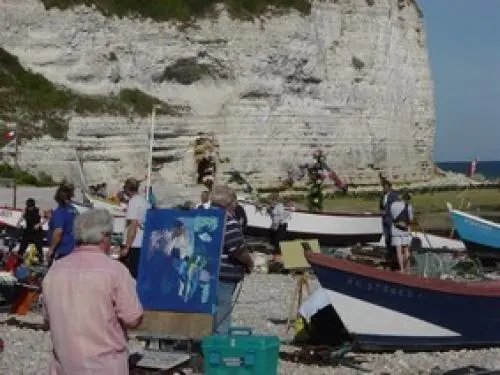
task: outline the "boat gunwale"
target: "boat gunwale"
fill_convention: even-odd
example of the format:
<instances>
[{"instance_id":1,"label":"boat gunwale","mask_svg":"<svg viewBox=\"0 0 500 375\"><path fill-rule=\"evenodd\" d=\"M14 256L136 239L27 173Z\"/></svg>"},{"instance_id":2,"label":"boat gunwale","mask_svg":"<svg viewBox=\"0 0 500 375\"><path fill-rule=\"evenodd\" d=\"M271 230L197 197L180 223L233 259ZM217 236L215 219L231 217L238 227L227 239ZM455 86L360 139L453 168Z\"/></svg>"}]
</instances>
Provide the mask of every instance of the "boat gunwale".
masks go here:
<instances>
[{"instance_id":1,"label":"boat gunwale","mask_svg":"<svg viewBox=\"0 0 500 375\"><path fill-rule=\"evenodd\" d=\"M470 220L474 221L487 225L496 229L500 229L500 224L471 214L459 210L453 209L451 209L450 212L453 216L453 214L464 217Z\"/></svg>"},{"instance_id":2,"label":"boat gunwale","mask_svg":"<svg viewBox=\"0 0 500 375\"><path fill-rule=\"evenodd\" d=\"M3 205L5 206L0 206L0 210L8 210L13 211L24 212L24 209L20 208L16 208L7 206ZM73 204L78 205L78 206L88 208L86 209L91 209L91 207L87 207L81 203L73 202ZM113 218L125 218L125 211L123 215L112 215ZM6 223L0 219L0 223L4 223L6 225L10 226L10 224Z\"/></svg>"},{"instance_id":3,"label":"boat gunwale","mask_svg":"<svg viewBox=\"0 0 500 375\"><path fill-rule=\"evenodd\" d=\"M471 296L475 296L500 297L500 280L474 282L470 283L436 279L432 278L424 278L414 275L410 275L399 273L394 271L382 270L369 266L317 253L311 253L309 252L305 254L306 258L310 264L329 268L333 268L339 271L345 272L386 282L394 283L403 286L415 288L424 289L431 291L458 295Z\"/></svg>"}]
</instances>

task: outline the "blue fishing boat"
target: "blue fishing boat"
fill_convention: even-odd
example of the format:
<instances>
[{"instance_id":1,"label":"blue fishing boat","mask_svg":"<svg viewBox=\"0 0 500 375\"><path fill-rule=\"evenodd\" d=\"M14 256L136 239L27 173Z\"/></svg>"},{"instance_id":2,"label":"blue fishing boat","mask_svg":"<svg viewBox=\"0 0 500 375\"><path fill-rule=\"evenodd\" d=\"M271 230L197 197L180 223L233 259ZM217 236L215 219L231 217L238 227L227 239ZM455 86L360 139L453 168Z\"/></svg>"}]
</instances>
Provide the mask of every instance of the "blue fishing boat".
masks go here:
<instances>
[{"instance_id":1,"label":"blue fishing boat","mask_svg":"<svg viewBox=\"0 0 500 375\"><path fill-rule=\"evenodd\" d=\"M447 202L447 205L452 221L454 229L459 237L464 243L468 251L472 254L480 258L500 259L500 224L470 214L453 208L451 204Z\"/></svg>"},{"instance_id":2,"label":"blue fishing boat","mask_svg":"<svg viewBox=\"0 0 500 375\"><path fill-rule=\"evenodd\" d=\"M470 348L500 346L500 281L483 281L467 282L427 278L385 270L321 254L308 252L306 256L338 317L353 340L354 348L358 350L440 350L458 348Z\"/></svg>"}]
</instances>

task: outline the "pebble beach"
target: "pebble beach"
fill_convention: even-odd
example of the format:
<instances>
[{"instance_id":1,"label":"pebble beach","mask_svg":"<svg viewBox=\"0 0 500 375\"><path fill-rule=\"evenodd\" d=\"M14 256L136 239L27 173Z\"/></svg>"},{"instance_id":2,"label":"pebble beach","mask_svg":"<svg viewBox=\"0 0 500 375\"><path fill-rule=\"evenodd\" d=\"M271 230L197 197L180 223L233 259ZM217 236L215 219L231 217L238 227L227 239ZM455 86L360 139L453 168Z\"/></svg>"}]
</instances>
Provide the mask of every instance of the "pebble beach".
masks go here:
<instances>
[{"instance_id":1,"label":"pebble beach","mask_svg":"<svg viewBox=\"0 0 500 375\"><path fill-rule=\"evenodd\" d=\"M354 375L365 373L378 374L428 374L439 375L456 368L473 365L490 369L500 369L500 348L479 350L466 350L442 352L410 353L397 352L381 354L359 353L349 353L346 357L346 365L340 365L320 363L304 364L280 360L278 374L283 375L321 375L325 374ZM263 274L252 274L245 279L233 316L233 325L253 327L255 334L264 334L277 335L283 340L291 339L291 333L286 333L286 320L290 301L295 285L294 279L287 275ZM18 375L48 374L48 361L51 345L49 332L15 327L0 323L0 337L4 340L5 350L0 355L0 374ZM42 322L41 314L32 312L17 319L29 322ZM141 352L142 346L138 341L130 340L131 352ZM288 345L282 345L280 349L281 353L292 353L298 348ZM1 322L13 316L3 313L0 317ZM312 279L312 289L318 287L316 281ZM348 367L354 363L358 368Z\"/></svg>"},{"instance_id":2,"label":"pebble beach","mask_svg":"<svg viewBox=\"0 0 500 375\"><path fill-rule=\"evenodd\" d=\"M476 366L491 369L500 369L500 347L491 349L438 352L412 353L397 352L380 354L370 353L347 353L345 364L319 363L303 363L280 359L279 368L279 375L336 374L352 375L364 373L379 374L429 374L438 375L450 370L467 366ZM270 274L252 274L245 279L233 315L233 324L237 326L253 327L255 334L276 335L286 342L292 338L293 330L286 332L286 321L295 284L294 280L290 275ZM14 316L6 313L0 313L0 338L4 343L5 349L0 355L0 374L17 375L44 374L48 373L48 360L51 349L50 333L38 330L16 327L1 323ZM27 197L34 197L41 208L53 207L52 197L55 188L19 187L18 192L18 207L23 207ZM19 321L42 323L41 313L35 311L23 316L16 316ZM0 188L0 202L9 206L12 201L12 189ZM131 353L143 351L142 343L131 338L130 343ZM283 353L294 353L299 348L283 344L279 350ZM312 290L318 287L317 281L312 280Z\"/></svg>"}]
</instances>

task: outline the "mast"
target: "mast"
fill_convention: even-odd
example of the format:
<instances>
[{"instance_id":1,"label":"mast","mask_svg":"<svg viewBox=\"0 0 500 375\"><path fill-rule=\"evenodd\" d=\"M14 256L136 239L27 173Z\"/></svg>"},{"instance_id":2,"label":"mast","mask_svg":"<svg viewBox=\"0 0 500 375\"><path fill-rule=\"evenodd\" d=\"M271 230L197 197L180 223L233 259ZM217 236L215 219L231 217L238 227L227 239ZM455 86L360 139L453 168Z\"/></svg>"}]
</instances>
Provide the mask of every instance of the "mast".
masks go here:
<instances>
[{"instance_id":1,"label":"mast","mask_svg":"<svg viewBox=\"0 0 500 375\"><path fill-rule=\"evenodd\" d=\"M15 123L14 133L15 151L14 157L14 161L13 192L13 207L17 209L17 184L16 177L18 169L18 134L17 123Z\"/></svg>"},{"instance_id":2,"label":"mast","mask_svg":"<svg viewBox=\"0 0 500 375\"><path fill-rule=\"evenodd\" d=\"M156 113L156 109L161 107L158 105L153 105L151 116L151 123L149 135L148 140L149 138L149 143L148 166L147 178L146 191L146 199L149 203L150 193L151 183L152 165L153 149L154 139L155 125Z\"/></svg>"}]
</instances>

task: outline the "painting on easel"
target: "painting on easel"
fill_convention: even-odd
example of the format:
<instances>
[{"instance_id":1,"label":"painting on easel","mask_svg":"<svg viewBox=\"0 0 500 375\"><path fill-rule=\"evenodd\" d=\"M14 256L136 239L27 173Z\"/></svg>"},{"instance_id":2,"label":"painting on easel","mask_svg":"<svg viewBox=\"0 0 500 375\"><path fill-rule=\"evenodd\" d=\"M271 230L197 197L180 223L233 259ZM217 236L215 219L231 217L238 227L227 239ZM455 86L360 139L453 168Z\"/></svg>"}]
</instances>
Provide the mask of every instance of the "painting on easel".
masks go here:
<instances>
[{"instance_id":1,"label":"painting on easel","mask_svg":"<svg viewBox=\"0 0 500 375\"><path fill-rule=\"evenodd\" d=\"M216 301L216 291L225 222L225 214L223 210L217 209L200 209L187 211L174 209L155 209L148 211L145 228L137 281L137 288L140 300L145 310L190 313L214 314Z\"/></svg>"}]
</instances>

